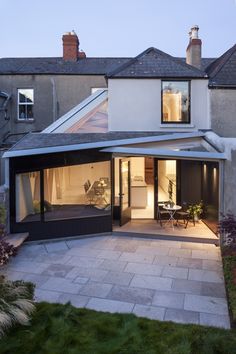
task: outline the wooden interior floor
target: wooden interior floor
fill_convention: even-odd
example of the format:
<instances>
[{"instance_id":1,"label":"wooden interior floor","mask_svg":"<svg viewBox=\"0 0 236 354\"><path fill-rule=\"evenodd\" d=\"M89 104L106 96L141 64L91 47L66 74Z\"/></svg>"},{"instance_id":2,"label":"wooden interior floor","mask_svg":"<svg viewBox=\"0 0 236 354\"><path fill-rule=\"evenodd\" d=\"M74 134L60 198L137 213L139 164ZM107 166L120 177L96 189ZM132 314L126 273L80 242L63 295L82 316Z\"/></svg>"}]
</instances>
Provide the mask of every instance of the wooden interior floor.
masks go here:
<instances>
[{"instance_id":1,"label":"wooden interior floor","mask_svg":"<svg viewBox=\"0 0 236 354\"><path fill-rule=\"evenodd\" d=\"M163 226L161 227L159 222L155 220L145 220L132 220L126 224L121 227L113 225L113 231L118 232L127 232L157 235L168 235L180 237L184 237L184 236L193 238L212 239L218 239L216 235L201 221L197 222L194 226L190 221L186 230L183 224L179 224L173 228L170 222L163 222Z\"/></svg>"}]
</instances>

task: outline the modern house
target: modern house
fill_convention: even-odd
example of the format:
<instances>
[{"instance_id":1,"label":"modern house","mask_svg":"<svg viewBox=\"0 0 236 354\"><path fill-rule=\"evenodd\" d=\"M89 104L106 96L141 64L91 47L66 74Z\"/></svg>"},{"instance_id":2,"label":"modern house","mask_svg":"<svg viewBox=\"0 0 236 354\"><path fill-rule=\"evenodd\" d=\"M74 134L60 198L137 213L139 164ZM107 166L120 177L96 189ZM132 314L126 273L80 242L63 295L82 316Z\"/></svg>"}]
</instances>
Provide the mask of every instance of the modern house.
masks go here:
<instances>
[{"instance_id":1,"label":"modern house","mask_svg":"<svg viewBox=\"0 0 236 354\"><path fill-rule=\"evenodd\" d=\"M99 88L81 102L67 106L67 112L58 119L52 119L52 123L41 132L28 134L7 151L4 155L6 163L6 174L5 185L9 190L10 232L29 232L31 240L109 232L126 224L135 219L157 220L159 205L171 200L179 205L199 203L202 199L204 206L203 223L215 232L220 214L236 208L236 201L231 190L235 190L235 175L236 145L233 130L236 125L235 113L236 65L236 45L218 59L201 59L201 41L198 37L198 27L194 26L191 31L190 41L187 50L187 63L181 58L173 57L155 48L149 48L133 59L111 59L113 65L103 66L106 78L90 86ZM20 93L24 108L18 107L18 112L31 112L32 95L25 91ZM76 36L73 32L69 37L68 59L72 59L74 53L78 54ZM86 66L89 73L89 60L81 53L79 61L67 62L68 66L73 68ZM222 96L227 111L223 117L224 124L219 123L219 112L216 101ZM67 86L73 85L73 76L67 78ZM53 64L51 70L59 70L60 65ZM214 133L225 134L223 138ZM225 127L229 121L231 129Z\"/></svg>"}]
</instances>

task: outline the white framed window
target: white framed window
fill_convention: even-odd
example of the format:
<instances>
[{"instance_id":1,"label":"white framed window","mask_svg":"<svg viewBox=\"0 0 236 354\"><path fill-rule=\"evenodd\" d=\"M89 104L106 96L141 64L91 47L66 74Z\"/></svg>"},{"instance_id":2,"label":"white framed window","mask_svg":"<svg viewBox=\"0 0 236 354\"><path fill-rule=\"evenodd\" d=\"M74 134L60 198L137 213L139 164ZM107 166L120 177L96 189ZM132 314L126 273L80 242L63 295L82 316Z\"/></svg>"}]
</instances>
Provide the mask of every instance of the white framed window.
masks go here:
<instances>
[{"instance_id":1,"label":"white framed window","mask_svg":"<svg viewBox=\"0 0 236 354\"><path fill-rule=\"evenodd\" d=\"M34 90L32 89L18 89L18 109L17 116L18 120L33 120L34 118Z\"/></svg>"}]
</instances>

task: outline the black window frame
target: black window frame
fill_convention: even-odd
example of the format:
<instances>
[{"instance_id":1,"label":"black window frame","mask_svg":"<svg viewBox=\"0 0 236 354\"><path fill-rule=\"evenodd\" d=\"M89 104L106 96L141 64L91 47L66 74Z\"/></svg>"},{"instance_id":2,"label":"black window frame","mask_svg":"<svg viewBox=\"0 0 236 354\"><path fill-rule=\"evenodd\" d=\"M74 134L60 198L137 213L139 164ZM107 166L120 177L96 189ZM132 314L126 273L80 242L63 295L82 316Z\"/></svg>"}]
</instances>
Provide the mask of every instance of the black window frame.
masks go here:
<instances>
[{"instance_id":1,"label":"black window frame","mask_svg":"<svg viewBox=\"0 0 236 354\"><path fill-rule=\"evenodd\" d=\"M187 80L183 79L180 80L176 79L164 79L162 80L161 81L161 124L166 125L176 124L177 125L187 125L191 124L191 80ZM184 82L188 83L188 98L189 102L188 117L188 121L183 122L181 121L164 121L163 118L163 83L165 82Z\"/></svg>"}]
</instances>

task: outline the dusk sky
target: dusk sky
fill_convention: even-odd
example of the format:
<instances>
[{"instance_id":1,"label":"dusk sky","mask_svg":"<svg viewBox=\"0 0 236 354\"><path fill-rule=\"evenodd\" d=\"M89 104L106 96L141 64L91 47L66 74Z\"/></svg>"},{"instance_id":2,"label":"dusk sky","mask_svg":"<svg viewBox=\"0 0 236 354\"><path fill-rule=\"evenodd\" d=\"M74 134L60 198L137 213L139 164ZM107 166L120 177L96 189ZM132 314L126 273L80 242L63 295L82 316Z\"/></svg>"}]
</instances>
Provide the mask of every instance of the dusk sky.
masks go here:
<instances>
[{"instance_id":1,"label":"dusk sky","mask_svg":"<svg viewBox=\"0 0 236 354\"><path fill-rule=\"evenodd\" d=\"M192 25L197 24L200 28L199 35L203 43L203 56L208 57L219 56L236 42L236 0L167 0L119 0L115 1L109 0L90 1L72 0L42 0L38 1L26 0L0 0L1 27L0 42L0 57L23 57L62 56L62 43L61 38L64 32L75 30L80 40L80 48L84 50L88 57L93 56L135 56L147 48L153 46L175 56L185 56L185 52L188 41L188 33Z\"/></svg>"}]
</instances>

